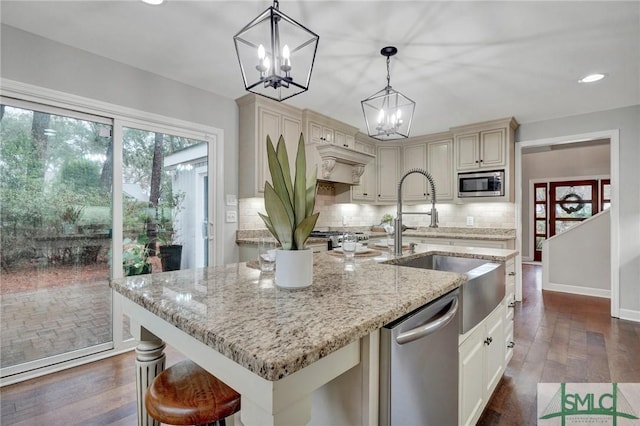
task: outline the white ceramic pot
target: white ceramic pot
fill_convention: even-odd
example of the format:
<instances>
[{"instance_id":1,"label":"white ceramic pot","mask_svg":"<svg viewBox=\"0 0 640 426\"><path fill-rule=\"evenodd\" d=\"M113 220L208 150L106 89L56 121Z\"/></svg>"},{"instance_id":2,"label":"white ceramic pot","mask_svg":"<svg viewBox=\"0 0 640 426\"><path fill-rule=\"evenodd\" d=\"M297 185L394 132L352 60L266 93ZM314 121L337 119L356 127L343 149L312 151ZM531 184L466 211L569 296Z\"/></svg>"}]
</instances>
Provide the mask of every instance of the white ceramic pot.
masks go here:
<instances>
[{"instance_id":1,"label":"white ceramic pot","mask_svg":"<svg viewBox=\"0 0 640 426\"><path fill-rule=\"evenodd\" d=\"M299 250L283 250L279 249L276 253L275 281L277 286L285 288L302 288L310 286L313 281L313 252L311 249Z\"/></svg>"}]
</instances>

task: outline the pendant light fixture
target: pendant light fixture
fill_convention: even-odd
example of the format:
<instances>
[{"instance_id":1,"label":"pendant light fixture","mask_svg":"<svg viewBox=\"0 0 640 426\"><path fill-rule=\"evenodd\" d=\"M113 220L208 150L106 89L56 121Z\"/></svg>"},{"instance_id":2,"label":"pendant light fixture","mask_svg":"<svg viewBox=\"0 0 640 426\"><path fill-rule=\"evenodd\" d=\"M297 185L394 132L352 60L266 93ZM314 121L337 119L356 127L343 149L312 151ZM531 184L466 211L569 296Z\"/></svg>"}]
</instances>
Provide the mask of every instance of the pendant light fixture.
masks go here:
<instances>
[{"instance_id":1,"label":"pendant light fixture","mask_svg":"<svg viewBox=\"0 0 640 426\"><path fill-rule=\"evenodd\" d=\"M308 90L312 70L318 43L319 36L283 13L279 11L279 0L274 0L273 5L249 23L234 36L234 42L246 90L279 101L286 99Z\"/></svg>"},{"instance_id":2,"label":"pendant light fixture","mask_svg":"<svg viewBox=\"0 0 640 426\"><path fill-rule=\"evenodd\" d=\"M415 102L392 88L390 84L390 57L395 55L398 51L396 47L390 46L382 48L380 54L386 57L387 77L387 83L385 88L366 99L361 102L362 107L369 136L379 140L388 140L408 138L415 108Z\"/></svg>"}]
</instances>

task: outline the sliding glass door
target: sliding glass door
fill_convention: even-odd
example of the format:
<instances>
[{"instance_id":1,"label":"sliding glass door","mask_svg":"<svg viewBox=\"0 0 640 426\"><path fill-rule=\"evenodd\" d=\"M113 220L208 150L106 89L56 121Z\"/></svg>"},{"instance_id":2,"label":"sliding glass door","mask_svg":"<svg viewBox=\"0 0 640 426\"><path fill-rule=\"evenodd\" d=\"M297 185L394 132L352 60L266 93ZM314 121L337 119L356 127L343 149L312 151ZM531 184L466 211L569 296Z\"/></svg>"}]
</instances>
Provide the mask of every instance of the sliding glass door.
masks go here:
<instances>
[{"instance_id":1,"label":"sliding glass door","mask_svg":"<svg viewBox=\"0 0 640 426\"><path fill-rule=\"evenodd\" d=\"M213 264L215 243L213 231L214 170L213 165L214 139L200 132L148 122L108 118L7 98L0 98L0 235L1 239L0 306L0 379L11 381L25 378L37 371L50 371L59 365L133 347L134 343L129 324L119 305L113 303L109 278L201 267Z\"/></svg>"},{"instance_id":2,"label":"sliding glass door","mask_svg":"<svg viewBox=\"0 0 640 426\"><path fill-rule=\"evenodd\" d=\"M139 128L123 127L123 272L125 276L169 271L207 266L209 249L207 237L208 233L208 222L206 206L208 201L207 186L209 148L207 142L160 131L143 130Z\"/></svg>"},{"instance_id":3,"label":"sliding glass door","mask_svg":"<svg viewBox=\"0 0 640 426\"><path fill-rule=\"evenodd\" d=\"M112 123L111 119L12 100L2 99L0 119L0 206L2 264L0 292L1 327L0 332L2 377L113 348L111 291L108 285L110 274L109 260L111 247L113 158Z\"/></svg>"}]
</instances>

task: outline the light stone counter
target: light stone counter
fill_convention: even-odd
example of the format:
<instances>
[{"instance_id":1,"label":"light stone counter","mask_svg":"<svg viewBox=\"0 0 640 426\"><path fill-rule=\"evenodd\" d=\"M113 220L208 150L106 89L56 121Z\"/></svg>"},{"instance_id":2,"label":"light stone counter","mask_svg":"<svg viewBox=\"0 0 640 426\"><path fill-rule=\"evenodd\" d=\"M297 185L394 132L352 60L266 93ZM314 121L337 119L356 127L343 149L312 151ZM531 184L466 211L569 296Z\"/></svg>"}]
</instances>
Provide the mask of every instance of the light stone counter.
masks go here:
<instances>
[{"instance_id":1,"label":"light stone counter","mask_svg":"<svg viewBox=\"0 0 640 426\"><path fill-rule=\"evenodd\" d=\"M204 269L179 271L123 278L112 281L111 286L117 292L251 371L268 380L278 380L313 363L319 359L460 286L467 278L463 275L451 273L393 266L394 258L386 253L380 258L356 258L351 271L342 258L322 253L314 256L314 281L312 286L302 290L288 290L275 287L272 274L265 274L242 263ZM420 256L428 252L503 261L516 252L508 250L427 245L418 245L418 253L404 257Z\"/></svg>"}]
</instances>

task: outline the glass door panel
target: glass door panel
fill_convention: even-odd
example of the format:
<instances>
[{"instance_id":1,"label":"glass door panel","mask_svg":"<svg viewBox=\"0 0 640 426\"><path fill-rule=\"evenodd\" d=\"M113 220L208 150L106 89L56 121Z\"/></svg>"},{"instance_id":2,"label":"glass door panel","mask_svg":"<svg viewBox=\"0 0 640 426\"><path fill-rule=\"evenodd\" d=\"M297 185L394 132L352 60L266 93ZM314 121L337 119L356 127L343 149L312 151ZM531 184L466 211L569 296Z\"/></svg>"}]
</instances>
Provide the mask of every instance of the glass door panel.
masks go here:
<instances>
[{"instance_id":1,"label":"glass door panel","mask_svg":"<svg viewBox=\"0 0 640 426\"><path fill-rule=\"evenodd\" d=\"M109 256L111 247L113 150L111 121L103 118L4 99L0 111L0 138L2 142L0 153L0 211L2 258L0 315L1 319L0 337L2 342L0 357L3 377L108 349L113 347Z\"/></svg>"},{"instance_id":2,"label":"glass door panel","mask_svg":"<svg viewBox=\"0 0 640 426\"><path fill-rule=\"evenodd\" d=\"M547 183L534 183L534 190L535 197L534 206L535 212L534 221L534 261L542 261L542 243L547 237Z\"/></svg>"},{"instance_id":3,"label":"glass door panel","mask_svg":"<svg viewBox=\"0 0 640 426\"><path fill-rule=\"evenodd\" d=\"M596 180L586 180L582 181L550 182L550 216L549 237L567 230L598 212L598 196L597 198L598 186Z\"/></svg>"},{"instance_id":4,"label":"glass door panel","mask_svg":"<svg viewBox=\"0 0 640 426\"><path fill-rule=\"evenodd\" d=\"M125 276L159 272L205 266L207 253L203 246L203 229L201 224L206 221L202 193L202 177L207 175L208 155L208 144L204 141L153 131L123 127L123 272Z\"/></svg>"}]
</instances>

